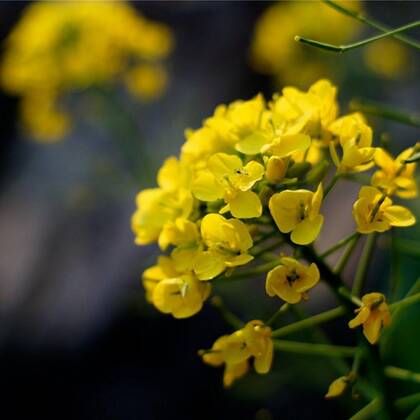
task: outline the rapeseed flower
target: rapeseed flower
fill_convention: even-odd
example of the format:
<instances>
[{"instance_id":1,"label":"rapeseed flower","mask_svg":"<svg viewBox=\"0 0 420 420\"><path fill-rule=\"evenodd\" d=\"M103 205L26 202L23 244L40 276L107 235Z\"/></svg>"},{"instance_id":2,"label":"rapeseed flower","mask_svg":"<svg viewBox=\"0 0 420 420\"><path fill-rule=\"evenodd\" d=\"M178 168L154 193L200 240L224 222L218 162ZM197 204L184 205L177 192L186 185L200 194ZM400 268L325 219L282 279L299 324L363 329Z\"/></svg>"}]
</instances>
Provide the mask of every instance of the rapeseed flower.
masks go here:
<instances>
[{"instance_id":1,"label":"rapeseed flower","mask_svg":"<svg viewBox=\"0 0 420 420\"><path fill-rule=\"evenodd\" d=\"M319 213L322 201L323 194L322 185L320 183L315 193L305 189L294 190L286 190L275 194L270 198L269 205L270 212L277 226L282 233L291 233L290 239L296 244L305 245L312 243L317 237L321 229L324 220L323 216Z\"/></svg>"},{"instance_id":2,"label":"rapeseed flower","mask_svg":"<svg viewBox=\"0 0 420 420\"><path fill-rule=\"evenodd\" d=\"M363 324L363 333L366 338L371 344L375 344L379 340L382 329L391 323L391 315L384 295L380 293L375 292L367 294L362 297L362 306L356 310L357 316L348 323L350 328L355 328Z\"/></svg>"},{"instance_id":3,"label":"rapeseed flower","mask_svg":"<svg viewBox=\"0 0 420 420\"><path fill-rule=\"evenodd\" d=\"M318 269L315 263L311 263L309 267L290 257L283 257L280 261L280 265L271 270L267 275L265 287L267 294L272 297L277 296L288 303L293 304L299 303L302 299L307 299L307 291L314 287L319 282L320 274Z\"/></svg>"},{"instance_id":4,"label":"rapeseed flower","mask_svg":"<svg viewBox=\"0 0 420 420\"><path fill-rule=\"evenodd\" d=\"M393 204L392 200L375 187L365 186L360 189L358 200L353 204L353 215L357 225L357 231L364 234L375 232L383 232L388 230L392 227L407 227L413 225L416 220L413 214L405 207Z\"/></svg>"}]
</instances>

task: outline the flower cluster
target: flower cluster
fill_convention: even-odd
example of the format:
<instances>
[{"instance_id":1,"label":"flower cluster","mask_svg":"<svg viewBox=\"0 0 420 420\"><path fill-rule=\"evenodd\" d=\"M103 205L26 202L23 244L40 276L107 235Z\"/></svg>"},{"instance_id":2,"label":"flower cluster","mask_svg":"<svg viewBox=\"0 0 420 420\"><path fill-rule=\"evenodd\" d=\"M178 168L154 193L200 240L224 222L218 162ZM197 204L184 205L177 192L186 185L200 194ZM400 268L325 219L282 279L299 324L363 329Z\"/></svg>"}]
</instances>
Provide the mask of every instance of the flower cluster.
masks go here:
<instances>
[{"instance_id":1,"label":"flower cluster","mask_svg":"<svg viewBox=\"0 0 420 420\"><path fill-rule=\"evenodd\" d=\"M324 220L322 209L323 200L338 180L378 166L371 179L371 185L362 186L353 207L353 214L356 225L356 237L373 232L383 232L395 226L409 226L415 223L415 217L407 208L393 203L393 197L408 198L418 195L414 175L415 164L409 160L419 149L419 145L409 148L394 159L387 151L373 145L372 129L360 113L340 116L335 86L327 80L319 80L305 92L292 87L286 87L268 102L260 95L246 101L239 101L217 107L214 113L196 130L188 130L179 158L171 157L165 161L157 176L158 187L141 191L137 197L137 208L132 217L132 227L137 245L156 243L166 254L159 257L156 265L142 273L148 300L159 310L181 319L198 313L211 292L211 282L235 278L236 271L246 264L254 267L259 256L264 255L269 262L257 267L255 273L266 274L265 290L269 296L278 298L290 305L308 299L308 293L327 274L323 258L313 260L313 243L321 233ZM225 364L225 386L248 371L248 358L253 357L255 370L260 373L268 372L272 357L271 329L259 321L253 321L232 335L222 337L202 356L206 362L215 366ZM371 293L359 300L354 296L350 301L351 306L357 303L358 316L348 325L352 328L362 325L366 337L372 344L378 341L381 329L389 323L390 318L383 294ZM267 240L272 250L279 246L275 239L296 250L293 256L266 253L262 247ZM331 182L326 182L331 168L336 168Z\"/></svg>"},{"instance_id":2,"label":"flower cluster","mask_svg":"<svg viewBox=\"0 0 420 420\"><path fill-rule=\"evenodd\" d=\"M27 7L21 19L6 40L5 50L0 69L1 84L9 92L21 98L21 112L24 125L34 137L40 140L49 141L62 137L69 129L70 117L61 105L64 95L93 86L107 85L121 79L124 80L129 90L143 99L153 98L161 93L165 87L166 73L160 62L164 58L170 53L173 42L171 33L165 25L147 20L129 5L121 2L87 2L43 2L35 3Z\"/></svg>"}]
</instances>

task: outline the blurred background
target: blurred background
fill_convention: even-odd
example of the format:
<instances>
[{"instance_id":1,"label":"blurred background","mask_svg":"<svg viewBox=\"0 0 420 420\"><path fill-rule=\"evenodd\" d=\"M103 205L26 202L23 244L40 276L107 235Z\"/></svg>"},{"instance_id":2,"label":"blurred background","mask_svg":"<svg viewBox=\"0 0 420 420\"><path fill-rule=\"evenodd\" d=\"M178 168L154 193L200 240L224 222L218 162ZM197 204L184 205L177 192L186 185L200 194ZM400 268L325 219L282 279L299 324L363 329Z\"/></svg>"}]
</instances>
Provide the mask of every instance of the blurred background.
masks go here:
<instances>
[{"instance_id":1,"label":"blurred background","mask_svg":"<svg viewBox=\"0 0 420 420\"><path fill-rule=\"evenodd\" d=\"M198 316L180 321L159 313L146 303L140 280L142 271L155 262L157 246L135 247L129 224L137 191L155 185L155 174L165 157L178 153L186 128L197 128L218 104L248 98L262 91L267 98L290 83L305 89L319 77L330 77L338 86L342 113L348 112L351 99L382 101L395 107L419 112L419 52L392 41L340 55L310 49L292 41L297 34L335 43L344 43L376 33L318 2L172 2L130 2L124 11L101 11L101 2L90 3L90 10L76 12L63 3L40 3L43 8L28 2L0 2L0 35L2 43L0 107L1 164L0 169L0 380L2 396L1 418L124 419L310 419L315 414L327 419L348 418L355 406L352 400L326 401L322 398L329 383L337 376L328 360L312 357L277 354L274 371L266 376L249 375L228 391L222 388L221 371L202 364L196 350L209 347L217 337L230 331L216 310L208 304ZM414 307L403 313L388 332L384 352L389 363L420 372L419 337L407 336L408 327L419 320L420 308ZM228 306L245 320L270 317L277 303L263 295L262 279L242 283L217 288ZM326 204L326 224L319 247L323 249L352 231L351 206L357 194L358 185L346 181ZM420 17L420 2L376 2L350 4L394 28ZM402 232L398 258L404 281L398 294L403 295L420 275L418 227ZM419 140L420 129L367 116L375 131L376 141L387 141L395 154ZM385 291L391 267L386 235L379 241L370 270L371 286ZM310 313L330 307L333 301L326 288L320 287L303 309ZM327 327L327 334L338 343L352 343L344 329L333 323ZM395 396L420 390L415 385L392 383ZM419 216L419 201L408 204ZM143 48L132 47L145 38ZM352 277L352 263L345 277ZM90 30L79 29L80 21Z\"/></svg>"}]
</instances>

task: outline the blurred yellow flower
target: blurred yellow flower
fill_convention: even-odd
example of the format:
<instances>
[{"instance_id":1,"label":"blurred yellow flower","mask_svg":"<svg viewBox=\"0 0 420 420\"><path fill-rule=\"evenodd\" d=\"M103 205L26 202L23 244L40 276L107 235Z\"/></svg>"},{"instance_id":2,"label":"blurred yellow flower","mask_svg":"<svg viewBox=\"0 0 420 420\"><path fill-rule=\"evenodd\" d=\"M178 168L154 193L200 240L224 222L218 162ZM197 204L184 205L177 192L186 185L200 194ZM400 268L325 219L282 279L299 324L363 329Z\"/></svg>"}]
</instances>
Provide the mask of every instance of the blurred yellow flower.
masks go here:
<instances>
[{"instance_id":1,"label":"blurred yellow flower","mask_svg":"<svg viewBox=\"0 0 420 420\"><path fill-rule=\"evenodd\" d=\"M353 215L357 225L357 231L364 234L375 232L383 232L392 228L392 226L401 227L405 227L412 226L416 221L415 216L405 207L393 204L392 200L375 187L367 186L363 186L360 190L358 199L353 206Z\"/></svg>"},{"instance_id":2,"label":"blurred yellow flower","mask_svg":"<svg viewBox=\"0 0 420 420\"><path fill-rule=\"evenodd\" d=\"M116 1L100 2L78 1L76 2L36 2L27 7L21 19L6 40L5 50L0 69L0 83L7 91L22 98L22 118L25 126L36 139L48 141L62 137L69 129L68 116L60 114L59 105L65 95L93 86L99 86L116 82L125 78L128 88L141 97L149 99L162 93L166 82L166 73L158 63L171 52L173 41L171 32L165 25L147 20L128 4Z\"/></svg>"},{"instance_id":3,"label":"blurred yellow flower","mask_svg":"<svg viewBox=\"0 0 420 420\"><path fill-rule=\"evenodd\" d=\"M327 393L325 396L326 399L329 399L336 398L342 395L346 390L348 386L349 382L349 378L345 376L343 376L334 380L330 385Z\"/></svg>"},{"instance_id":4,"label":"blurred yellow flower","mask_svg":"<svg viewBox=\"0 0 420 420\"><path fill-rule=\"evenodd\" d=\"M315 286L319 282L320 274L318 269L315 263L311 263L309 267L290 257L283 257L280 261L280 265L271 270L267 275L265 288L268 295L272 297L277 296L288 303L293 304L299 303L303 299L307 298L306 292Z\"/></svg>"},{"instance_id":5,"label":"blurred yellow flower","mask_svg":"<svg viewBox=\"0 0 420 420\"><path fill-rule=\"evenodd\" d=\"M355 328L363 324L363 332L366 338L371 344L375 344L379 339L382 329L390 324L391 320L390 312L384 295L380 293L368 293L362 297L362 306L356 310L357 316L348 323L350 328Z\"/></svg>"},{"instance_id":6,"label":"blurred yellow flower","mask_svg":"<svg viewBox=\"0 0 420 420\"><path fill-rule=\"evenodd\" d=\"M388 38L385 38L373 43L368 44L363 51L365 63L370 70L382 77L393 79L399 78L405 75L409 68L409 52L405 46L397 40Z\"/></svg>"},{"instance_id":7,"label":"blurred yellow flower","mask_svg":"<svg viewBox=\"0 0 420 420\"><path fill-rule=\"evenodd\" d=\"M324 218L319 212L322 201L323 193L322 186L320 183L315 193L304 189L294 190L286 190L275 194L270 198L269 205L270 212L277 226L282 233L287 233L291 232L291 239L295 244L306 245L314 241L317 237L321 229Z\"/></svg>"},{"instance_id":8,"label":"blurred yellow flower","mask_svg":"<svg viewBox=\"0 0 420 420\"><path fill-rule=\"evenodd\" d=\"M336 75L336 66L331 65L326 59L322 52L296 45L294 37L298 35L326 42L331 42L339 44L345 44L355 37L361 29L361 24L351 18L341 14L318 1L293 1L287 2L281 1L269 7L258 20L255 28L250 51L251 64L259 72L276 76L280 83L285 80L298 85L304 85L314 82L317 78L327 75ZM362 6L360 1L339 1L343 6L357 11L361 11Z\"/></svg>"},{"instance_id":9,"label":"blurred yellow flower","mask_svg":"<svg viewBox=\"0 0 420 420\"><path fill-rule=\"evenodd\" d=\"M230 335L220 337L213 345L212 349L207 351L202 351L202 357L204 362L212 366L218 367L225 364L225 368L223 381L225 387L230 387L235 380L245 375L249 368L249 359L254 358L253 366L256 372L260 374L266 374L270 369L272 364L273 354L273 342L271 338L271 328L265 325L262 321L255 320L249 322L241 329Z\"/></svg>"},{"instance_id":10,"label":"blurred yellow flower","mask_svg":"<svg viewBox=\"0 0 420 420\"><path fill-rule=\"evenodd\" d=\"M416 167L416 163L407 163L403 162L410 157L414 151L420 148L417 144L417 146L406 149L393 160L392 156L382 148L377 149L374 156L375 163L380 169L373 174L371 181L372 185L383 190L389 195L393 195L394 194L402 198L413 198L417 196L417 184L414 175Z\"/></svg>"}]
</instances>

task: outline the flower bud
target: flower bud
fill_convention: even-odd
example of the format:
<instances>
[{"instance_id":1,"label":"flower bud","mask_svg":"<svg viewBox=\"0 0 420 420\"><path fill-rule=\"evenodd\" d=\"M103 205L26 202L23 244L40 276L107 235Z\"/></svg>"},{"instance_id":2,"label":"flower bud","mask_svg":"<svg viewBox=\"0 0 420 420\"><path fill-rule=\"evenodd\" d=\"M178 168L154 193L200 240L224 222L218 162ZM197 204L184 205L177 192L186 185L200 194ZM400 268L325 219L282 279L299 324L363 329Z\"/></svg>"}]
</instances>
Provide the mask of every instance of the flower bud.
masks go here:
<instances>
[{"instance_id":1,"label":"flower bud","mask_svg":"<svg viewBox=\"0 0 420 420\"><path fill-rule=\"evenodd\" d=\"M273 184L280 183L283 179L285 175L287 170L287 166L284 160L275 156L269 158L266 168L265 176L268 181Z\"/></svg>"},{"instance_id":2,"label":"flower bud","mask_svg":"<svg viewBox=\"0 0 420 420\"><path fill-rule=\"evenodd\" d=\"M330 399L338 397L342 395L346 390L349 383L349 381L347 377L343 376L338 378L331 383L328 390L327 394L325 396L326 399Z\"/></svg>"}]
</instances>

